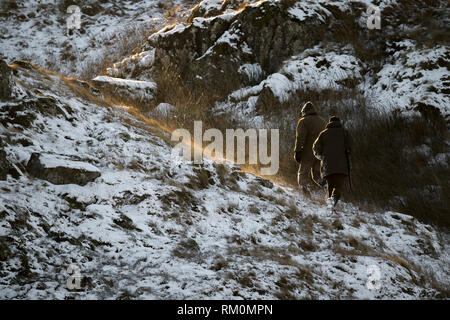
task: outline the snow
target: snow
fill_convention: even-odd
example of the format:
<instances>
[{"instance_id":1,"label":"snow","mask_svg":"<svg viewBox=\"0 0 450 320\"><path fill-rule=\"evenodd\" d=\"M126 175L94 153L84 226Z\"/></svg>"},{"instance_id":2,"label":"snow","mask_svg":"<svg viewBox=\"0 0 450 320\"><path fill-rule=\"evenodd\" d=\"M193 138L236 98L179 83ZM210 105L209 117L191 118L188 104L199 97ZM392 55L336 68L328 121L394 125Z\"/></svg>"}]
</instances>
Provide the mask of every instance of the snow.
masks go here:
<instances>
[{"instance_id":1,"label":"snow","mask_svg":"<svg viewBox=\"0 0 450 320\"><path fill-rule=\"evenodd\" d=\"M258 80L262 77L263 73L262 67L257 63L251 64L248 63L241 65L238 70L239 73L242 74L246 75L248 80L252 82Z\"/></svg>"},{"instance_id":2,"label":"snow","mask_svg":"<svg viewBox=\"0 0 450 320\"><path fill-rule=\"evenodd\" d=\"M224 43L229 45L232 48L237 49L237 44L238 44L240 39L239 35L235 33L231 33L231 32L227 30L221 36L216 42L216 44Z\"/></svg>"},{"instance_id":3,"label":"snow","mask_svg":"<svg viewBox=\"0 0 450 320\"><path fill-rule=\"evenodd\" d=\"M133 102L134 103L139 103L143 105L147 105L152 103L157 89L156 83L152 81L135 80L118 78L106 76L97 76L91 81L100 88L105 89L108 94L113 93L117 96L125 103Z\"/></svg>"},{"instance_id":4,"label":"snow","mask_svg":"<svg viewBox=\"0 0 450 320\"><path fill-rule=\"evenodd\" d=\"M94 81L110 83L111 84L121 86L128 87L131 89L148 89L155 90L157 86L154 82L145 81L139 80L134 80L117 78L106 76L98 76L93 79L93 81Z\"/></svg>"},{"instance_id":5,"label":"snow","mask_svg":"<svg viewBox=\"0 0 450 320\"><path fill-rule=\"evenodd\" d=\"M82 162L69 160L64 158L53 155L45 154L41 154L39 158L40 161L44 168L51 168L62 167L88 171L95 172L100 172L99 169L92 165L88 163L84 163Z\"/></svg>"},{"instance_id":6,"label":"snow","mask_svg":"<svg viewBox=\"0 0 450 320\"><path fill-rule=\"evenodd\" d=\"M112 67L107 68L106 72L108 76L119 78L130 78L133 74L135 80L141 80L136 78L136 76L143 80L151 78L151 68L154 61L155 49L143 51L134 55L127 57L119 62L114 63ZM136 75L136 71L140 70L142 74Z\"/></svg>"},{"instance_id":7,"label":"snow","mask_svg":"<svg viewBox=\"0 0 450 320\"><path fill-rule=\"evenodd\" d=\"M411 41L405 41L398 44L404 48L394 53L393 58L393 63L387 64L377 74L379 78L373 89L375 97L378 97L377 102L389 109L397 108L405 110L409 110L416 106L418 102L434 106L444 115L450 114L450 95L441 93L446 88L445 81L448 76L448 69L444 66L440 66L440 61L445 61L450 46L437 46L431 49L420 49ZM390 102L386 106L386 101Z\"/></svg>"},{"instance_id":8,"label":"snow","mask_svg":"<svg viewBox=\"0 0 450 320\"><path fill-rule=\"evenodd\" d=\"M314 201L306 200L295 190L271 184L252 174L240 171L238 167L224 164L224 170L218 170L220 165L207 158L201 166L173 160L170 145L157 128L126 113L126 109L116 107L106 108L77 96L61 80L49 81L41 71L19 72L18 77L25 87L38 85L43 94L57 96L59 101L73 108L73 123L61 117L44 118L40 114L33 126L22 131L1 131L2 140L5 135L29 139L34 143L27 147L9 144L5 148L9 159L27 159L21 153L58 154L58 159L77 159L94 164L101 172L101 176L86 186L49 184L44 181L23 176L16 180L11 177L0 183L0 211L4 217L0 219L0 239L7 242L13 255L1 263L0 298L5 299L115 299L127 296L136 299L278 299L285 289L295 298L312 298L407 299L433 297L436 293L436 284L446 287L449 276L449 253L448 238L443 238L433 227L419 222L410 216L393 212L370 213L348 204L338 206L339 215L331 216L323 204L322 194L315 195ZM70 264L77 266L89 287L77 292L68 290L66 284ZM381 270L380 288L372 291L366 286L370 270L374 265ZM199 250L189 255L175 254L179 244L190 238L198 244ZM210 178L206 184L199 183L197 170L207 172ZM26 238L26 248L20 244Z\"/></svg>"},{"instance_id":9,"label":"snow","mask_svg":"<svg viewBox=\"0 0 450 320\"><path fill-rule=\"evenodd\" d=\"M326 17L322 16L325 14L327 16L331 15L331 13L317 2L315 1L302 1L294 3L294 6L288 9L288 13L300 21L304 21L310 18L317 18L323 22L325 22Z\"/></svg>"},{"instance_id":10,"label":"snow","mask_svg":"<svg viewBox=\"0 0 450 320\"><path fill-rule=\"evenodd\" d=\"M203 12L205 12L205 15L214 10L217 11L221 10L222 6L222 0L203 0L198 4L198 8Z\"/></svg>"},{"instance_id":11,"label":"snow","mask_svg":"<svg viewBox=\"0 0 450 320\"><path fill-rule=\"evenodd\" d=\"M126 30L136 30L125 37L133 37L144 30L159 29L167 23L166 10L167 6L158 6L159 0L129 1L121 0L113 2L104 2L100 3L90 0L79 4L82 12L87 5L100 5L100 10L94 17L83 13L81 17L82 30L76 30L70 35L65 23L69 15L59 2L52 0L28 0L17 2L18 8L9 11L7 15L0 16L0 56L4 56L10 62L20 59L27 59L40 66L66 74L75 75L86 73L90 65L97 63L121 47L120 37ZM173 6L181 6L177 12L178 16L186 12L190 4L182 0L173 0Z\"/></svg>"},{"instance_id":12,"label":"snow","mask_svg":"<svg viewBox=\"0 0 450 320\"><path fill-rule=\"evenodd\" d=\"M151 39L151 41L156 41L159 37L163 37L169 35L183 32L186 28L186 25L182 24L177 24L173 25L170 25L151 35L149 39Z\"/></svg>"},{"instance_id":13,"label":"snow","mask_svg":"<svg viewBox=\"0 0 450 320\"><path fill-rule=\"evenodd\" d=\"M150 115L151 116L158 118L164 118L166 119L170 117L176 110L176 109L173 105L166 103L161 103L153 109Z\"/></svg>"},{"instance_id":14,"label":"snow","mask_svg":"<svg viewBox=\"0 0 450 320\"><path fill-rule=\"evenodd\" d=\"M102 175L87 186L55 185L25 175L0 182L0 241L12 252L0 265L0 299L116 299L129 297L139 299L422 299L441 297L448 289L450 250L448 235L407 215L389 211L371 212L347 203L340 203L337 215L331 215L324 206L323 193L315 193L312 200L306 199L293 189L272 184L234 165L217 163L208 158L201 166L174 158L168 132L154 119L136 118L125 108L80 97L57 76L34 69L25 72L19 69L15 76L21 93L17 99L38 89L43 95L55 97L63 111L66 104L73 110L72 120L59 116L45 116L35 111L36 119L28 128L1 127L0 136L6 143L7 159L22 168L33 152L41 153L47 166L64 165L98 170ZM411 98L440 106L440 111L448 113L448 96L428 90L432 84L439 91L446 71L438 65L448 48L420 49L411 40L395 44L402 48L379 72L372 88L373 77L362 77L364 66L349 48L329 48L319 45L287 60L277 72L265 75L259 63L242 63L239 72L258 84L234 91L227 101L219 102L213 111L230 110L256 128L265 127L265 117L254 114L258 97L265 86L283 103L299 88L321 90L343 87L342 80L357 80L356 89L375 93L386 108L408 108ZM129 68L122 68L120 63L112 67L107 75L93 80L136 91L156 88L152 81L118 79L139 67L151 67L155 51L148 50L124 59ZM71 264L78 267L89 288L76 292L67 289L67 269ZM312 2L298 2L290 12L301 20L315 15ZM198 252L176 254L178 247L189 238L198 243ZM380 270L380 288L373 290L366 285L374 267ZM168 116L174 109L172 105L161 103L149 115L163 114ZM1 44L15 55L22 47L3 37ZM186 26L178 25L161 30L155 37L183 31ZM228 32L220 40L234 47L239 35ZM351 1L320 1L313 3L328 3L348 9ZM438 154L433 161L448 167L448 154ZM29 46L44 57L42 42L37 46L34 39ZM232 19L236 14L230 12L212 19ZM27 147L13 142L19 139L32 142ZM251 50L245 42L239 50L250 54ZM88 45L80 38L76 44L81 49ZM98 28L116 20L100 20ZM428 153L427 147L420 147L415 152ZM196 18L193 23L199 25L207 19ZM141 4L127 3L138 11ZM397 88L392 85L398 78L402 79ZM122 25L118 23L107 30L115 30ZM29 24L25 23L14 30L22 30ZM1 103L0 108L17 103ZM392 1L382 1L382 7ZM415 79L418 70L423 74Z\"/></svg>"}]
</instances>

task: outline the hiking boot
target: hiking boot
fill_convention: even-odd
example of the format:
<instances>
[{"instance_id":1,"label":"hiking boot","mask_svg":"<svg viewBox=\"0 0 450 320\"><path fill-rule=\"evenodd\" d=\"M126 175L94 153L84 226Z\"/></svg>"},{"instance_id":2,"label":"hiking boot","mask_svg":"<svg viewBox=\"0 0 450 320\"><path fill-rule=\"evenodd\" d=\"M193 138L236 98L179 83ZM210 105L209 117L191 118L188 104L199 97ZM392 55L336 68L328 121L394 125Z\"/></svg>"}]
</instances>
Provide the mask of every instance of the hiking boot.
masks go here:
<instances>
[{"instance_id":1,"label":"hiking boot","mask_svg":"<svg viewBox=\"0 0 450 320\"><path fill-rule=\"evenodd\" d=\"M326 199L327 207L329 209L331 209L333 206L333 200L331 197Z\"/></svg>"},{"instance_id":2,"label":"hiking boot","mask_svg":"<svg viewBox=\"0 0 450 320\"><path fill-rule=\"evenodd\" d=\"M333 199L333 207L335 207L338 202L340 198L341 197L339 193L336 193L334 191L331 198Z\"/></svg>"}]
</instances>

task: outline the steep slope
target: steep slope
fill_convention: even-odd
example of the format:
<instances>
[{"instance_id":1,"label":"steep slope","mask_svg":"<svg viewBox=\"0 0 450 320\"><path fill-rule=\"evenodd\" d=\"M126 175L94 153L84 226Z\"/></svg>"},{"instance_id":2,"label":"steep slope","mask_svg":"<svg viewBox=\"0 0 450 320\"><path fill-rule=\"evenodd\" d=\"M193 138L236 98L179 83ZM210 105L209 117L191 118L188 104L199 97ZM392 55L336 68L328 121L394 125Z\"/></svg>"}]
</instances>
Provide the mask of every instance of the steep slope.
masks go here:
<instances>
[{"instance_id":1,"label":"steep slope","mask_svg":"<svg viewBox=\"0 0 450 320\"><path fill-rule=\"evenodd\" d=\"M367 212L350 205L341 205L338 216L329 216L320 201L311 202L298 195L296 191L280 187L227 163L221 164L205 159L202 166L180 161L173 157L168 134L159 128L156 122L141 116L131 107L114 105L89 84L53 74L23 61L12 65L11 77L7 76L8 68L4 68L3 79L12 79L6 100L0 103L1 143L8 174L0 183L0 298L5 299L87 299L140 299L245 298L249 299L362 298L448 298L449 260L448 236L439 233L431 226L420 223L413 217L393 212ZM83 168L94 166L102 175L85 185L52 183L32 177L25 168L33 152L68 166L74 163ZM69 290L66 284L70 277L68 267L81 272L81 290Z\"/></svg>"},{"instance_id":2,"label":"steep slope","mask_svg":"<svg viewBox=\"0 0 450 320\"><path fill-rule=\"evenodd\" d=\"M300 114L300 106L312 100L321 116L339 115L354 141L354 177L358 184L353 194L356 203L369 201L380 207L413 215L425 221L450 227L449 202L450 157L449 122L449 76L450 64L449 35L450 7L448 1L387 0L383 1L352 0L342 1L317 0L279 1L275 0L249 1L230 8L212 0L204 0L194 9L186 22L168 26L150 36L140 53L116 63L107 70L109 76L155 83L156 93L152 100L137 104L143 111L156 110L147 114L158 115L159 106L171 105L172 119L188 119L178 126L190 127L193 120L202 120L212 128L274 128L280 130L280 178L295 184L296 164L292 159L296 122ZM379 8L381 17L380 29L368 29L373 7Z\"/></svg>"},{"instance_id":3,"label":"steep slope","mask_svg":"<svg viewBox=\"0 0 450 320\"><path fill-rule=\"evenodd\" d=\"M63 0L33 0L21 1L5 0L0 3L0 56L10 61L21 59L26 59L43 67L65 74L77 76L86 76L98 71L94 66L101 67L103 60L106 64L110 59L117 59L129 53L153 31L157 30L170 21L181 18L186 12L186 6L191 6L194 1L188 0L177 0L163 1L159 0L129 1L122 0L113 2L92 0L83 1ZM68 30L67 21L73 15L66 10L72 5L77 5L80 10L80 29Z\"/></svg>"}]
</instances>

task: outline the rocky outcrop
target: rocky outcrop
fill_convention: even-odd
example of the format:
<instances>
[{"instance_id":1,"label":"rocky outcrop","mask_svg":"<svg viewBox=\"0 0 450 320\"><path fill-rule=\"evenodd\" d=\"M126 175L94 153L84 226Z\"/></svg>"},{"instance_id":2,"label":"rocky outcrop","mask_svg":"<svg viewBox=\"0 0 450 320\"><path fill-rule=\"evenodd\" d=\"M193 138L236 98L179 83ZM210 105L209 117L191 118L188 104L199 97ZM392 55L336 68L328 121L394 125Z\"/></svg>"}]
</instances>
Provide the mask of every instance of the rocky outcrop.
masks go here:
<instances>
[{"instance_id":1,"label":"rocky outcrop","mask_svg":"<svg viewBox=\"0 0 450 320\"><path fill-rule=\"evenodd\" d=\"M191 19L192 23L188 25L180 24L161 31L149 38L146 50L155 50L153 71L156 82L160 82L170 69L170 74L179 74L184 83L200 91L206 90L218 96L224 96L237 88L248 85L248 79L240 75L239 68L246 64L259 64L264 72L268 74L275 72L280 66L285 58L311 47L318 43L327 27L327 19L316 19L312 17L306 17L302 22L284 6L277 2L268 1L249 5L242 10L232 11L226 11L218 16L207 18L198 17Z\"/></svg>"},{"instance_id":2,"label":"rocky outcrop","mask_svg":"<svg viewBox=\"0 0 450 320\"><path fill-rule=\"evenodd\" d=\"M45 156L38 153L33 153L30 158L27 164L27 170L33 177L45 180L57 185L64 184L77 184L83 186L94 180L101 175L99 170L97 168L90 164L77 161L73 161L47 155Z\"/></svg>"}]
</instances>

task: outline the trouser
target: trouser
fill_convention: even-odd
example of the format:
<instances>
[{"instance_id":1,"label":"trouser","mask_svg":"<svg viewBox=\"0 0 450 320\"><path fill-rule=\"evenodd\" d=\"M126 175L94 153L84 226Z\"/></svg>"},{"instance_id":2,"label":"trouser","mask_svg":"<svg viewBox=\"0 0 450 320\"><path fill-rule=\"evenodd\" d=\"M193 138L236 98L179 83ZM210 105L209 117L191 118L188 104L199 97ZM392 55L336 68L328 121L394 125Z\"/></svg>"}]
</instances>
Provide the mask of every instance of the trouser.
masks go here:
<instances>
[{"instance_id":1,"label":"trouser","mask_svg":"<svg viewBox=\"0 0 450 320\"><path fill-rule=\"evenodd\" d=\"M325 178L327 182L327 188L328 198L335 197L336 201L341 197L346 180L347 176L348 175L342 174L332 174L325 177Z\"/></svg>"},{"instance_id":2,"label":"trouser","mask_svg":"<svg viewBox=\"0 0 450 320\"><path fill-rule=\"evenodd\" d=\"M302 159L301 163L299 167L297 179L299 186L313 185L313 183L320 185L320 161L315 158L313 159Z\"/></svg>"}]
</instances>

